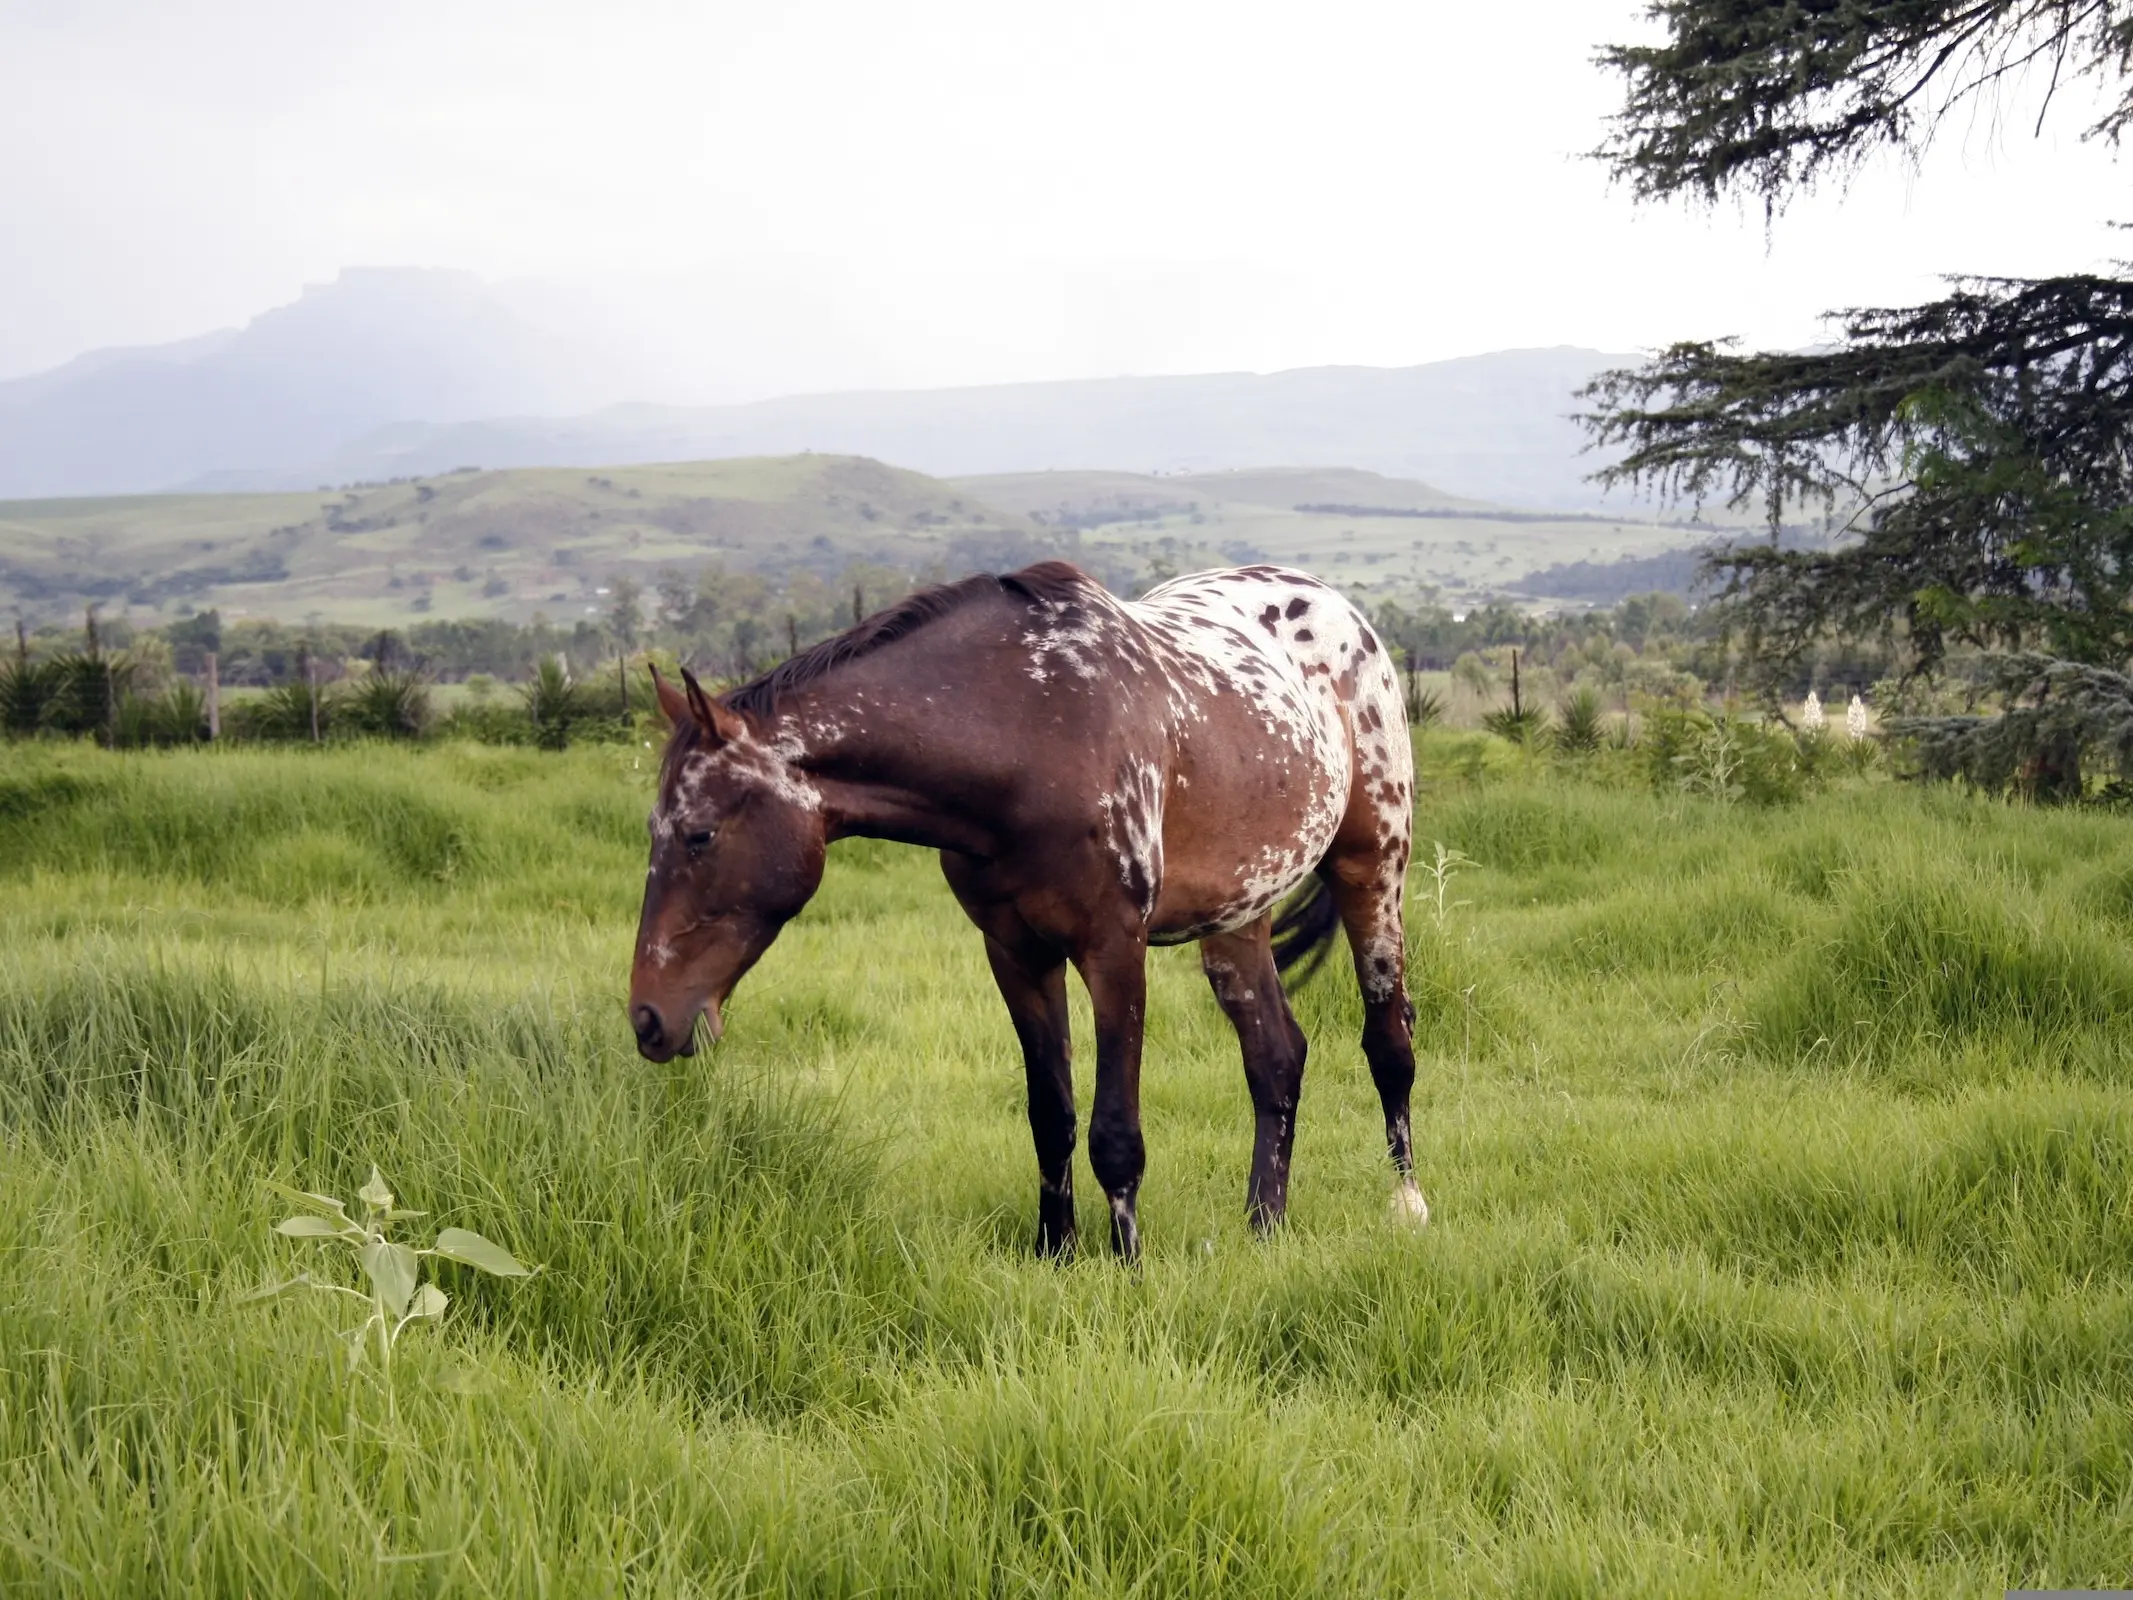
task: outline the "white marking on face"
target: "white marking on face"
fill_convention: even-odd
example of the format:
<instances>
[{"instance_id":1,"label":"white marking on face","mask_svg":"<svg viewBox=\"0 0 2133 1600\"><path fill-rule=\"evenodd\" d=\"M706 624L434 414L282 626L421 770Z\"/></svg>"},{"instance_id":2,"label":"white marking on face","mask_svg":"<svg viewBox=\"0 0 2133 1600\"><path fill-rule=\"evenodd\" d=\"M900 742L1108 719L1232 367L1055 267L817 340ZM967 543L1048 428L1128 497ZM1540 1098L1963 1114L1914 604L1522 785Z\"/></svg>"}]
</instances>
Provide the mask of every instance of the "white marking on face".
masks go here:
<instances>
[{"instance_id":1,"label":"white marking on face","mask_svg":"<svg viewBox=\"0 0 2133 1600\"><path fill-rule=\"evenodd\" d=\"M789 729L768 745L750 736L726 742L712 750L698 749L685 756L667 801L652 812L651 829L655 844L669 843L679 833L713 830L722 815L712 795L721 782L740 788L760 790L802 810L819 811L822 799L811 779L794 764L807 748L799 731Z\"/></svg>"}]
</instances>

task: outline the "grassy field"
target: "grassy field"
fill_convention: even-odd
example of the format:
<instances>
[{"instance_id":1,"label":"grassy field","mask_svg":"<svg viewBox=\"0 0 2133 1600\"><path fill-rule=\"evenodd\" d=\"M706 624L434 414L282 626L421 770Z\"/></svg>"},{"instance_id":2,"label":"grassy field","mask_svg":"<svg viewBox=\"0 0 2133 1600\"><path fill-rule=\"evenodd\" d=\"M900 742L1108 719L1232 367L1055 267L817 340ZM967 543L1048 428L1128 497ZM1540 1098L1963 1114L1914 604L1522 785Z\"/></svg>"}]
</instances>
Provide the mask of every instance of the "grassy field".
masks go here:
<instances>
[{"instance_id":1,"label":"grassy field","mask_svg":"<svg viewBox=\"0 0 2133 1600\"><path fill-rule=\"evenodd\" d=\"M1008 511L1081 523L1090 546L1144 564L1154 555L1183 570L1227 561L1272 560L1312 572L1352 592L1409 601L1432 589L1453 605L1503 593L1508 584L1554 565L1686 550L1714 538L1715 526L1658 520L1648 505L1615 517L1517 512L1447 495L1426 484L1347 468L1294 468L1152 476L1116 472L1064 471L953 479L972 496ZM1355 514L1357 506L1378 511L1428 511L1428 517ZM1536 593L1533 603L1565 603Z\"/></svg>"},{"instance_id":2,"label":"grassy field","mask_svg":"<svg viewBox=\"0 0 2133 1600\"><path fill-rule=\"evenodd\" d=\"M620 1002L643 864L648 752L359 749L146 756L15 746L0 756L0 1589L12 1594L862 1594L1995 1595L2010 1584L2108 1585L2133 1576L2133 951L2133 835L2116 816L2041 813L1877 783L1770 814L1595 786L1441 734L1424 744L1420 830L1476 862L1410 920L1419 1013L1418 1152L1436 1221L1421 1235L1394 1227L1350 978L1322 976L1298 1003L1313 1043L1289 1228L1256 1244L1240 1217L1251 1125L1234 1047L1185 950L1161 954L1151 983L1145 1271L1028 1258L1036 1189L1010 1028L931 861L912 850L840 845L823 894L742 989L716 1051L655 1069L632 1052ZM310 1262L271 1183L352 1193L374 1160L429 1227L473 1226L544 1270L514 1283L443 1267L454 1314L404 1335L391 1394L340 1360L337 1305L236 1296Z\"/></svg>"}]
</instances>

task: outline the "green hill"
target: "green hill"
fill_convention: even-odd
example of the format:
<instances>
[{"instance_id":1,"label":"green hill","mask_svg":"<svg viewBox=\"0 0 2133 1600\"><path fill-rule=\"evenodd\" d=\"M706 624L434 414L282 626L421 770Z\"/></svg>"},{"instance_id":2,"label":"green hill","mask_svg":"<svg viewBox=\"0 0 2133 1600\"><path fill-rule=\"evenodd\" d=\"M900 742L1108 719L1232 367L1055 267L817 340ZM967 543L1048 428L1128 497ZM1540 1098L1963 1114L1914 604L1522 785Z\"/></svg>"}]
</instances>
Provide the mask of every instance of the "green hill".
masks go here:
<instances>
[{"instance_id":1,"label":"green hill","mask_svg":"<svg viewBox=\"0 0 2133 1600\"><path fill-rule=\"evenodd\" d=\"M1149 476L1115 471L1060 471L967 477L950 480L974 498L1076 536L1087 559L1110 568L1186 570L1215 561L1272 560L1310 570L1350 590L1395 597L1432 589L1456 603L1504 593L1530 574L1582 564L1606 568L1621 558L1676 555L1711 538L1713 528L1632 516L1522 511L1451 496L1426 483L1354 469L1292 468ZM1529 588L1523 592L1530 601L1577 601L1579 596Z\"/></svg>"},{"instance_id":2,"label":"green hill","mask_svg":"<svg viewBox=\"0 0 2133 1600\"><path fill-rule=\"evenodd\" d=\"M1047 554L1067 553L1123 590L1166 572L1265 559L1306 568L1365 596L1410 598L1430 589L1455 603L1518 591L1531 603L1581 598L1520 581L1540 571L1610 568L1620 558L1674 555L1710 537L1712 528L1634 518L1513 510L1450 496L1426 483L1351 469L1297 468L1172 475L1076 470L940 480L861 457L813 454L627 467L473 470L309 493L222 493L0 502L0 607L52 622L94 603L142 624L215 607L226 617L322 618L373 627L425 617L565 618L601 610L616 579L646 583L665 570L694 576L712 564L777 580L805 571L830 579L863 564L917 577L1010 567Z\"/></svg>"},{"instance_id":3,"label":"green hill","mask_svg":"<svg viewBox=\"0 0 2133 1600\"><path fill-rule=\"evenodd\" d=\"M597 592L618 576L644 581L666 567L694 571L712 562L773 575L809 567L830 574L862 561L912 569L1010 565L1047 548L1035 522L978 501L965 489L861 457L800 455L623 468L472 471L308 494L201 494L0 502L0 605L47 617L93 602L164 612L219 606L226 615L325 616L348 621L397 621L410 614L521 617L595 605Z\"/></svg>"}]
</instances>

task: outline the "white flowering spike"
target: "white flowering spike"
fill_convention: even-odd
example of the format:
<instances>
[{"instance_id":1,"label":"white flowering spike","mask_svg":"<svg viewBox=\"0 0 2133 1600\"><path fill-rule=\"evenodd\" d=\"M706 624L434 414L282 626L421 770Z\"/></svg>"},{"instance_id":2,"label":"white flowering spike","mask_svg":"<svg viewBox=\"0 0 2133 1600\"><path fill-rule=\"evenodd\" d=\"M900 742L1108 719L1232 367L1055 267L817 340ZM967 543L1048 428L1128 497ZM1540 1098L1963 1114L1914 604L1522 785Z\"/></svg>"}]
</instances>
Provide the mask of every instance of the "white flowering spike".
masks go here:
<instances>
[{"instance_id":1,"label":"white flowering spike","mask_svg":"<svg viewBox=\"0 0 2133 1600\"><path fill-rule=\"evenodd\" d=\"M1846 716L1846 730L1849 739L1854 742L1864 740L1867 736L1867 710L1860 696L1855 694L1851 697Z\"/></svg>"},{"instance_id":2,"label":"white flowering spike","mask_svg":"<svg viewBox=\"0 0 2133 1600\"><path fill-rule=\"evenodd\" d=\"M1801 719L1803 731L1812 734L1820 734L1826 726L1826 719L1822 704L1817 693L1810 688L1803 705Z\"/></svg>"}]
</instances>

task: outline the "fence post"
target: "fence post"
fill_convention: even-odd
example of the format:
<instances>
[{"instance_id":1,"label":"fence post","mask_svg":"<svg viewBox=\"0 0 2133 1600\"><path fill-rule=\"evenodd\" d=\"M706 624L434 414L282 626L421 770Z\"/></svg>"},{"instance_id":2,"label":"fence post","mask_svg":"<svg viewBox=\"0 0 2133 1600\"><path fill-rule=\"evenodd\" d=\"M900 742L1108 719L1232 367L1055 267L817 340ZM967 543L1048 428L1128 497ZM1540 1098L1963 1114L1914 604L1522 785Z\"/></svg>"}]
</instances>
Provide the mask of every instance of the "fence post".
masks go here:
<instances>
[{"instance_id":1,"label":"fence post","mask_svg":"<svg viewBox=\"0 0 2133 1600\"><path fill-rule=\"evenodd\" d=\"M311 737L314 744L321 743L319 716L320 712L317 662L306 651L304 663L308 692Z\"/></svg>"},{"instance_id":2,"label":"fence post","mask_svg":"<svg viewBox=\"0 0 2133 1600\"><path fill-rule=\"evenodd\" d=\"M207 712L208 734L210 741L219 740L221 729L219 695L219 672L217 652L207 651L204 658L207 698Z\"/></svg>"},{"instance_id":3,"label":"fence post","mask_svg":"<svg viewBox=\"0 0 2133 1600\"><path fill-rule=\"evenodd\" d=\"M618 654L618 683L620 691L621 714L626 723L630 714L628 678L625 654Z\"/></svg>"}]
</instances>

